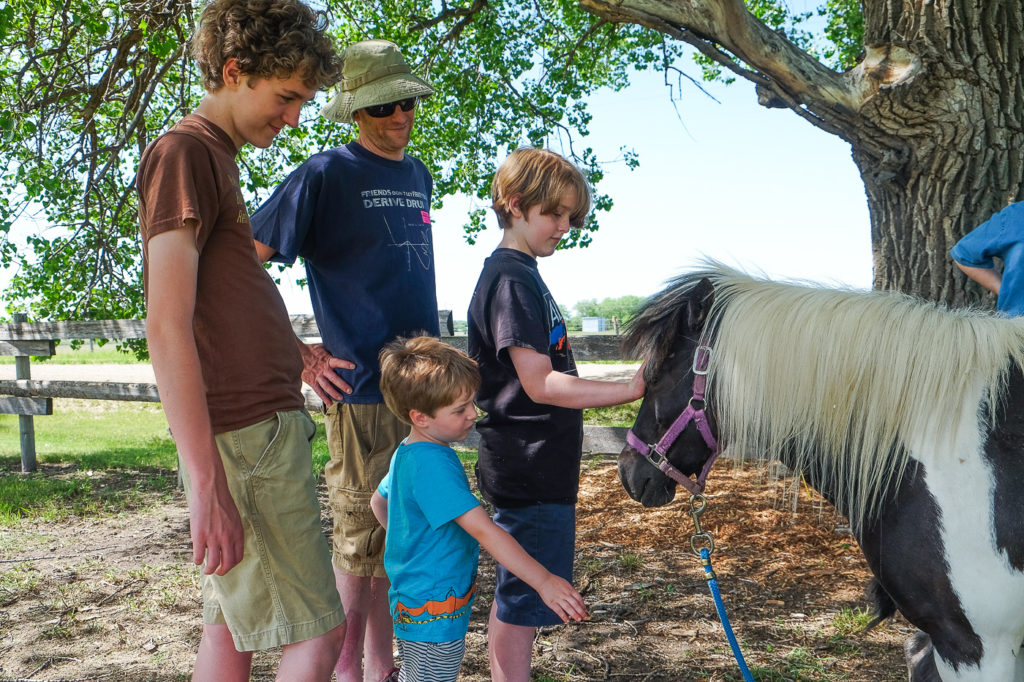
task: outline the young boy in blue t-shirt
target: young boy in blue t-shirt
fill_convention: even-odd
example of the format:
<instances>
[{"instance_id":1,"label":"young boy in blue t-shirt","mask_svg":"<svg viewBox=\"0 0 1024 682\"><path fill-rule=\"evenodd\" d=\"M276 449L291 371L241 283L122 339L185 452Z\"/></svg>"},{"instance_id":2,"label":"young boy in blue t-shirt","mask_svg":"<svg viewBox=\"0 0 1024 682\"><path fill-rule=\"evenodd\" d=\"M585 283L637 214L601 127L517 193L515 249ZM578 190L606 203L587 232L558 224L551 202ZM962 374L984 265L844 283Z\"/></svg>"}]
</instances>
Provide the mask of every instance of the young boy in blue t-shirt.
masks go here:
<instances>
[{"instance_id":1,"label":"young boy in blue t-shirt","mask_svg":"<svg viewBox=\"0 0 1024 682\"><path fill-rule=\"evenodd\" d=\"M582 408L616 405L640 398L645 390L642 367L628 384L580 379L568 341L563 316L538 272L537 258L551 256L570 229L581 227L590 207L589 189L580 170L555 152L522 147L508 155L492 181L492 204L504 234L498 247L486 261L471 302L468 317L468 354L479 363L482 382L476 401L487 414L476 426L481 438L476 476L482 496L495 507L494 522L509 532L528 553L556 575L572 580L575 539L575 513L582 447ZM500 567L487 633L492 679L498 682L528 682L536 627L560 623L530 586Z\"/></svg>"},{"instance_id":2,"label":"young boy in blue t-shirt","mask_svg":"<svg viewBox=\"0 0 1024 682\"><path fill-rule=\"evenodd\" d=\"M387 474L371 498L371 506L380 523L387 529L384 563L390 581L389 598L395 636L403 662L398 679L456 680L465 649L465 638L475 591L479 545L483 546L500 563L531 586L562 621L585 619L586 611L582 598L567 581L549 572L523 550L509 534L493 523L469 488L464 469L450 443L464 440L478 417L473 398L480 384L476 363L461 352L430 336L396 340L381 352L381 390L389 410L412 427L409 436L395 452Z\"/></svg>"}]
</instances>

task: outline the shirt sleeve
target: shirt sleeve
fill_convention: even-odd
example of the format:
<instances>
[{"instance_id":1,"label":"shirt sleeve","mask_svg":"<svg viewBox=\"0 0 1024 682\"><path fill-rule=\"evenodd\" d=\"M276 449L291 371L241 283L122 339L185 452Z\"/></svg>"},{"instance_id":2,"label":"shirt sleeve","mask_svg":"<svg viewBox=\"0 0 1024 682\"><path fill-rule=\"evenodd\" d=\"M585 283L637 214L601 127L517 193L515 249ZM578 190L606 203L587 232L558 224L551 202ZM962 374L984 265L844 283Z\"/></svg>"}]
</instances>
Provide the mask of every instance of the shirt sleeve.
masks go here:
<instances>
[{"instance_id":1,"label":"shirt sleeve","mask_svg":"<svg viewBox=\"0 0 1024 682\"><path fill-rule=\"evenodd\" d=\"M442 457L418 457L415 477L413 484L413 495L427 521L434 530L464 514L480 504L470 490L464 469L457 456L453 455Z\"/></svg>"},{"instance_id":2,"label":"shirt sleeve","mask_svg":"<svg viewBox=\"0 0 1024 682\"><path fill-rule=\"evenodd\" d=\"M970 267L994 268L993 256L1001 258L1004 252L1024 238L1024 202L1018 202L1011 205L994 215L962 238L950 251L951 257L957 262Z\"/></svg>"},{"instance_id":3,"label":"shirt sleeve","mask_svg":"<svg viewBox=\"0 0 1024 682\"><path fill-rule=\"evenodd\" d=\"M291 265L297 257L316 251L315 232L313 225L324 177L321 164L311 159L289 175L270 197L250 218L255 240L276 250L271 260Z\"/></svg>"},{"instance_id":4,"label":"shirt sleeve","mask_svg":"<svg viewBox=\"0 0 1024 682\"><path fill-rule=\"evenodd\" d=\"M186 227L186 221L196 221L196 245L200 252L217 220L219 207L217 176L209 151L202 143L189 135L169 133L156 142L149 155L145 171L138 179L141 219L147 227L145 234L147 241L157 234Z\"/></svg>"},{"instance_id":5,"label":"shirt sleeve","mask_svg":"<svg viewBox=\"0 0 1024 682\"><path fill-rule=\"evenodd\" d=\"M387 499L390 493L392 470L389 465L389 470L378 485L377 487L377 491L381 496L382 498ZM392 465L395 459L392 456Z\"/></svg>"},{"instance_id":6,"label":"shirt sleeve","mask_svg":"<svg viewBox=\"0 0 1024 682\"><path fill-rule=\"evenodd\" d=\"M514 369L507 350L511 347L528 348L545 355L549 353L549 331L546 316L546 308L531 288L520 282L508 280L498 284L490 304L488 319L496 353L499 361L510 369Z\"/></svg>"}]
</instances>

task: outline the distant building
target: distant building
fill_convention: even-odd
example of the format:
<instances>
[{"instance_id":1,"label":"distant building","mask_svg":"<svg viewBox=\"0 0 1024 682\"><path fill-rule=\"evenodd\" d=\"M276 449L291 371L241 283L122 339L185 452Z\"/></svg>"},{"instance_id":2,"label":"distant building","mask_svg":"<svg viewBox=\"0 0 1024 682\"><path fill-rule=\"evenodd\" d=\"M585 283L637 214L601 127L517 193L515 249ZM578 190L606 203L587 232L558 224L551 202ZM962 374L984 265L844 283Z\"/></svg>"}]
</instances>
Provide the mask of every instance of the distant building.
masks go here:
<instances>
[{"instance_id":1,"label":"distant building","mask_svg":"<svg viewBox=\"0 0 1024 682\"><path fill-rule=\"evenodd\" d=\"M603 317L584 317L582 320L582 332L587 333L596 333L606 331L607 327L607 320Z\"/></svg>"}]
</instances>

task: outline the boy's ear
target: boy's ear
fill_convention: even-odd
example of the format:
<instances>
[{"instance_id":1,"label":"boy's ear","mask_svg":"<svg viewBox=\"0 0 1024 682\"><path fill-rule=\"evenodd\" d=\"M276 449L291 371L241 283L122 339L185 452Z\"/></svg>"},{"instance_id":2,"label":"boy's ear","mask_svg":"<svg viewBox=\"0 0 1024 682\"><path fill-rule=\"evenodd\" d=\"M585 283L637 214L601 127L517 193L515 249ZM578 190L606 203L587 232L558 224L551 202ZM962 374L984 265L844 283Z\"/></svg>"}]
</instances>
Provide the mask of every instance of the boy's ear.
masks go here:
<instances>
[{"instance_id":1,"label":"boy's ear","mask_svg":"<svg viewBox=\"0 0 1024 682\"><path fill-rule=\"evenodd\" d=\"M242 83L244 76L239 66L237 58L232 57L226 60L222 68L222 74L225 85L229 86L236 87Z\"/></svg>"},{"instance_id":2,"label":"boy's ear","mask_svg":"<svg viewBox=\"0 0 1024 682\"><path fill-rule=\"evenodd\" d=\"M423 428L427 426L432 418L428 415L416 409L409 409L409 418L413 425L419 428Z\"/></svg>"},{"instance_id":3,"label":"boy's ear","mask_svg":"<svg viewBox=\"0 0 1024 682\"><path fill-rule=\"evenodd\" d=\"M508 211L511 216L517 218L523 219L524 215L521 209L521 195L515 194L508 201Z\"/></svg>"}]
</instances>

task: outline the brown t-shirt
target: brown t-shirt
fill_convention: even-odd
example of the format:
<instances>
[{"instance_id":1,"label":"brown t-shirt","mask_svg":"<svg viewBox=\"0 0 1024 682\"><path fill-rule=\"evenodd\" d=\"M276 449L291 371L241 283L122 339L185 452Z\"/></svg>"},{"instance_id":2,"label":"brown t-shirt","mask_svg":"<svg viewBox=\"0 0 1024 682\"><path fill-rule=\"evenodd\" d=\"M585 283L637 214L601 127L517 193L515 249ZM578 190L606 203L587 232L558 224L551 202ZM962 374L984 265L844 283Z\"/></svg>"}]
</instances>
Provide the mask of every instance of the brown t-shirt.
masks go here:
<instances>
[{"instance_id":1,"label":"brown t-shirt","mask_svg":"<svg viewBox=\"0 0 1024 682\"><path fill-rule=\"evenodd\" d=\"M227 133L203 117L189 115L145 149L136 179L140 202L139 210L144 259L144 278L148 295L148 242L153 236L169 230L184 229L187 221L194 220L197 226L195 240L200 255L193 326L214 433L242 428L272 416L276 412L303 408L300 378L302 363L284 303L271 277L259 261L240 185L234 145Z\"/></svg>"}]
</instances>

